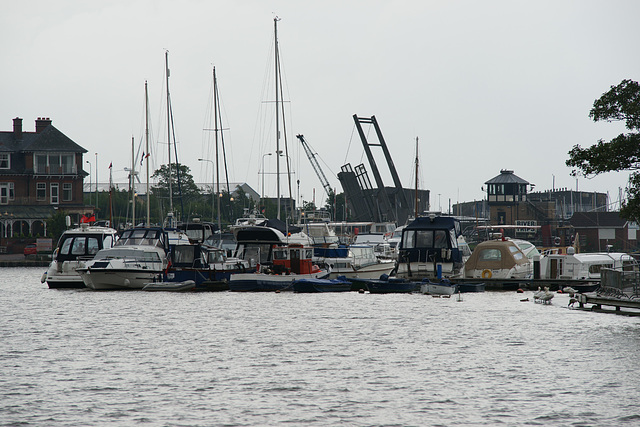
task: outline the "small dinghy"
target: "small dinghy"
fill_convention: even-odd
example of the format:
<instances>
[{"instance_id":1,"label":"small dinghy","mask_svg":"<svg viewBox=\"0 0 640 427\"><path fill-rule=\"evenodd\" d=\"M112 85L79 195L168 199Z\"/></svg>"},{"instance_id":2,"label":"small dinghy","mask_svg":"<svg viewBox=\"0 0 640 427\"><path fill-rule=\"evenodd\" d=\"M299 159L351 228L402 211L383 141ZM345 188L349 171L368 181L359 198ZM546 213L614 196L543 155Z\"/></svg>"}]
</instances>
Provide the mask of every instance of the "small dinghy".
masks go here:
<instances>
[{"instance_id":1,"label":"small dinghy","mask_svg":"<svg viewBox=\"0 0 640 427\"><path fill-rule=\"evenodd\" d=\"M452 283L447 279L442 279L439 283L433 282L426 278L422 283L420 290L422 294L438 295L443 296L450 296L454 294L457 290L457 285Z\"/></svg>"},{"instance_id":2,"label":"small dinghy","mask_svg":"<svg viewBox=\"0 0 640 427\"><path fill-rule=\"evenodd\" d=\"M143 288L144 291L156 291L179 292L186 292L195 290L196 285L195 281L191 280L187 280L182 282L153 282L146 284Z\"/></svg>"}]
</instances>

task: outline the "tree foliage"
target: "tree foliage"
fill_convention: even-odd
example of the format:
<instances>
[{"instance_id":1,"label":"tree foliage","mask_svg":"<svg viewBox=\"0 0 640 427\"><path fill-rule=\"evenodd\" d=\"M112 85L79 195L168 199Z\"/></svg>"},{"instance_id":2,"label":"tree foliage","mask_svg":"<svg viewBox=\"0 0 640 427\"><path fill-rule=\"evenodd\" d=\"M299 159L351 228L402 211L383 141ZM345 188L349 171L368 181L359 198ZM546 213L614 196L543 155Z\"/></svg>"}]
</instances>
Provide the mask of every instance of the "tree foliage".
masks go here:
<instances>
[{"instance_id":1,"label":"tree foliage","mask_svg":"<svg viewBox=\"0 0 640 427\"><path fill-rule=\"evenodd\" d=\"M155 196L162 198L168 198L169 192L169 182L171 182L171 188L174 198L179 197L178 177L176 171L176 164L171 164L171 176L167 165L162 165L161 168L155 171L152 176L158 182L151 188ZM194 181L193 177L190 173L190 168L183 164L179 164L179 176L180 188L184 201L189 200L200 196L200 192Z\"/></svg>"},{"instance_id":2,"label":"tree foliage","mask_svg":"<svg viewBox=\"0 0 640 427\"><path fill-rule=\"evenodd\" d=\"M633 171L640 171L640 105L640 86L637 82L630 80L623 80L619 85L613 86L598 99L594 103L589 115L595 122L602 121L624 121L626 127L630 132L621 134L609 141L600 140L589 148L583 148L579 145L575 145L569 152L569 158L566 162L567 166L573 167L572 175L594 176L605 172L626 170ZM627 200L622 203L621 216L636 221L640 220L640 172L632 172L626 190Z\"/></svg>"}]
</instances>

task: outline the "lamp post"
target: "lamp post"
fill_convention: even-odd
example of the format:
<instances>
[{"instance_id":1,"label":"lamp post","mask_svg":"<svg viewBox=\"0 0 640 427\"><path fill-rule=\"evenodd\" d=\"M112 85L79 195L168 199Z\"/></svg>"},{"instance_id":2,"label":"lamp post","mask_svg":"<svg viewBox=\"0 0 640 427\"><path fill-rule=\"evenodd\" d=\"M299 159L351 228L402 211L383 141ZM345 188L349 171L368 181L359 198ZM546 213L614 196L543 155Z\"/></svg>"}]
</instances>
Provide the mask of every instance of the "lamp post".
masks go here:
<instances>
[{"instance_id":1,"label":"lamp post","mask_svg":"<svg viewBox=\"0 0 640 427\"><path fill-rule=\"evenodd\" d=\"M214 162L211 160L199 158L198 161L203 162L207 162L212 164L212 191L211 189L212 195L212 222L214 222L214 218L215 198L215 173Z\"/></svg>"},{"instance_id":2,"label":"lamp post","mask_svg":"<svg viewBox=\"0 0 640 427\"><path fill-rule=\"evenodd\" d=\"M86 163L89 164L90 170L89 176L90 180L89 191L89 203L91 206L92 196L92 190L91 192L92 186L91 178L92 172L92 165L90 161L86 160Z\"/></svg>"},{"instance_id":3,"label":"lamp post","mask_svg":"<svg viewBox=\"0 0 640 427\"><path fill-rule=\"evenodd\" d=\"M96 187L96 197L94 210L97 210L98 206L98 169L99 171L98 164L98 154L96 151L95 155L96 171L95 189Z\"/></svg>"},{"instance_id":4,"label":"lamp post","mask_svg":"<svg viewBox=\"0 0 640 427\"><path fill-rule=\"evenodd\" d=\"M261 171L262 177L262 189L261 198L264 199L264 173L265 175L264 168L264 160L266 156L270 156L274 153L265 153L267 154L263 154L262 159L262 173Z\"/></svg>"}]
</instances>

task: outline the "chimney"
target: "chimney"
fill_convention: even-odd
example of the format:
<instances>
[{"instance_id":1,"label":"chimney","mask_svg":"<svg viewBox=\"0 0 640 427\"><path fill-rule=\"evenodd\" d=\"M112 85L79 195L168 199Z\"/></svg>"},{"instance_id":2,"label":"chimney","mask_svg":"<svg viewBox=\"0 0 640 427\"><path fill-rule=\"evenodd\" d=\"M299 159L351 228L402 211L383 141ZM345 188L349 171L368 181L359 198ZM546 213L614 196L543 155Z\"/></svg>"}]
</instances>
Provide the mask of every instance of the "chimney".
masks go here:
<instances>
[{"instance_id":1,"label":"chimney","mask_svg":"<svg viewBox=\"0 0 640 427\"><path fill-rule=\"evenodd\" d=\"M35 122L36 129L36 133L41 133L45 128L49 126L52 122L50 118L38 117Z\"/></svg>"},{"instance_id":2,"label":"chimney","mask_svg":"<svg viewBox=\"0 0 640 427\"><path fill-rule=\"evenodd\" d=\"M22 140L22 118L17 117L13 119L13 129L14 137L15 141Z\"/></svg>"}]
</instances>

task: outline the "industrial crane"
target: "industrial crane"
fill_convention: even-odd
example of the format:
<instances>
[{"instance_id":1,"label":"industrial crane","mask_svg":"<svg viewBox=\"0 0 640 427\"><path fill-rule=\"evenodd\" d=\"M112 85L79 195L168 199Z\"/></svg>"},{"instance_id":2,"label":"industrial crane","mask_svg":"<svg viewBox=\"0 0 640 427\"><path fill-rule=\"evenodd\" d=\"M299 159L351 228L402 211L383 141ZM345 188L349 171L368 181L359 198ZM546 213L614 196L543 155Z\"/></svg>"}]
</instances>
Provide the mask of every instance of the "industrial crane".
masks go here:
<instances>
[{"instance_id":1,"label":"industrial crane","mask_svg":"<svg viewBox=\"0 0 640 427\"><path fill-rule=\"evenodd\" d=\"M332 195L334 192L329 183L316 158L316 156L313 152L301 133L296 136L300 141L311 164L313 168L321 182L322 185L328 196Z\"/></svg>"}]
</instances>

